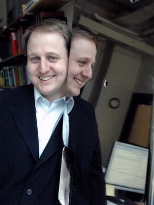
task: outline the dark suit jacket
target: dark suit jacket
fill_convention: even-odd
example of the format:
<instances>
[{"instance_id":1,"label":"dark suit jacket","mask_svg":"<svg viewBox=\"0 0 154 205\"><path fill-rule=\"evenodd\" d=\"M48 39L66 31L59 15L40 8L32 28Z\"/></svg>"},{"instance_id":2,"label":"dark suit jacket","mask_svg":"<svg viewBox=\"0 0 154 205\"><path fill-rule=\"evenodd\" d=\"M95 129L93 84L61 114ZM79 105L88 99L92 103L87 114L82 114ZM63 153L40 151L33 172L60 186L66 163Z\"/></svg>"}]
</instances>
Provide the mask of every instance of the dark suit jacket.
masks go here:
<instances>
[{"instance_id":1,"label":"dark suit jacket","mask_svg":"<svg viewBox=\"0 0 154 205\"><path fill-rule=\"evenodd\" d=\"M58 124L41 157L39 158L37 125L36 120L33 86L29 85L30 86L24 86L6 91L0 92L0 177L0 204L5 205L59 205L58 198L59 176L60 172L61 156L63 144L62 139L62 119ZM72 174L71 193L70 198L72 205L102 205L106 204L105 197L104 179L101 170L101 158L99 140L97 130L97 126L93 109L88 103L78 98L74 98L75 104L73 109L70 114L70 126L69 147L72 151L74 156Z\"/></svg>"}]
</instances>

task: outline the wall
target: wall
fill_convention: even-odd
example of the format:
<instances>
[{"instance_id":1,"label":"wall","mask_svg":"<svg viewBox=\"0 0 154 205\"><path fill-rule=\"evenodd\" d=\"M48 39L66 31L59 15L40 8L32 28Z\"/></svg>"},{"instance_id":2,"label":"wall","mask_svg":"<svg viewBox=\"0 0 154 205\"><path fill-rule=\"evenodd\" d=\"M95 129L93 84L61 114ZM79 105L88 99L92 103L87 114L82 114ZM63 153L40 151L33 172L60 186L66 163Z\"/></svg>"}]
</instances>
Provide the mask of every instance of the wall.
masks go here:
<instances>
[{"instance_id":1,"label":"wall","mask_svg":"<svg viewBox=\"0 0 154 205\"><path fill-rule=\"evenodd\" d=\"M65 5L61 8L58 10L63 11L64 11L65 16L67 19L67 24L70 30L72 30L72 24L73 18L74 8L72 3L71 2Z\"/></svg>"},{"instance_id":2,"label":"wall","mask_svg":"<svg viewBox=\"0 0 154 205\"><path fill-rule=\"evenodd\" d=\"M119 139L121 131L125 118L128 108L132 94L134 91L134 86L135 86L140 67L141 61L141 56L136 53L131 51L124 47L115 46L113 52L108 70L105 77L108 81L108 86L105 88L103 84L100 88L101 92L95 111L98 124L100 140L101 144L102 153L103 165L106 166L111 148L114 141ZM117 109L111 109L108 104L110 99L114 97L119 98L120 102L120 107ZM81 97L88 100L87 92L87 88L91 88L91 86L87 85ZM100 64L99 66L102 70L103 69ZM90 89L88 92L90 93ZM92 82L89 83L92 84Z\"/></svg>"},{"instance_id":3,"label":"wall","mask_svg":"<svg viewBox=\"0 0 154 205\"><path fill-rule=\"evenodd\" d=\"M144 93L154 93L154 57L152 56L144 56L142 59L142 61L139 76L138 74L138 78L136 82L135 88L135 92Z\"/></svg>"},{"instance_id":4,"label":"wall","mask_svg":"<svg viewBox=\"0 0 154 205\"><path fill-rule=\"evenodd\" d=\"M144 56L142 59L142 61L139 75L138 76L135 87L135 92L144 93L150 93L154 94L154 57L150 56ZM152 108L152 112L150 130L150 151L149 149L151 160L151 173L149 173L149 179L150 183L149 190L149 201L154 200L154 199L150 197L154 195L154 108L154 100L153 98ZM151 202L148 203L151 204Z\"/></svg>"}]
</instances>

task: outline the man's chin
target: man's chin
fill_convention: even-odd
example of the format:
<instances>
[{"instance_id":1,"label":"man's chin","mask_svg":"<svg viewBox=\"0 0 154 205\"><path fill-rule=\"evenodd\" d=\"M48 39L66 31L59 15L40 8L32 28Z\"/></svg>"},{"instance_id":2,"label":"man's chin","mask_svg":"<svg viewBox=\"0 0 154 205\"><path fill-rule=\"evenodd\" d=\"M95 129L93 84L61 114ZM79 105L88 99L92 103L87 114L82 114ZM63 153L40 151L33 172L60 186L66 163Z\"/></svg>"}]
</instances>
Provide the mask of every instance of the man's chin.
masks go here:
<instances>
[{"instance_id":1,"label":"man's chin","mask_svg":"<svg viewBox=\"0 0 154 205\"><path fill-rule=\"evenodd\" d=\"M67 90L67 97L71 97L80 95L80 91L71 90Z\"/></svg>"}]
</instances>

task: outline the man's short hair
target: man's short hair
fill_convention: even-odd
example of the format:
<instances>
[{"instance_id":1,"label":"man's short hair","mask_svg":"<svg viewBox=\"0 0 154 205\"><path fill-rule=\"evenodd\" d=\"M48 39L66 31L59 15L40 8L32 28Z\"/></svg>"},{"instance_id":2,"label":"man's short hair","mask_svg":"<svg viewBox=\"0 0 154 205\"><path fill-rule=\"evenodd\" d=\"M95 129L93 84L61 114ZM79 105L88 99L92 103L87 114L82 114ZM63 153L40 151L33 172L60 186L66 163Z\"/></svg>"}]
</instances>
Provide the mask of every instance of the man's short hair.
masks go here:
<instances>
[{"instance_id":1,"label":"man's short hair","mask_svg":"<svg viewBox=\"0 0 154 205\"><path fill-rule=\"evenodd\" d=\"M74 38L83 37L87 39L92 40L96 45L97 47L98 42L98 38L96 34L92 32L88 29L84 27L75 27L72 31L71 38L71 40L72 42Z\"/></svg>"},{"instance_id":2,"label":"man's short hair","mask_svg":"<svg viewBox=\"0 0 154 205\"><path fill-rule=\"evenodd\" d=\"M62 35L64 38L67 51L69 52L70 44L70 32L65 22L61 20L49 18L44 20L43 20L34 24L27 29L25 33L25 38L26 46L27 48L27 44L29 39L32 32L37 31L45 32L47 31L56 32Z\"/></svg>"}]
</instances>

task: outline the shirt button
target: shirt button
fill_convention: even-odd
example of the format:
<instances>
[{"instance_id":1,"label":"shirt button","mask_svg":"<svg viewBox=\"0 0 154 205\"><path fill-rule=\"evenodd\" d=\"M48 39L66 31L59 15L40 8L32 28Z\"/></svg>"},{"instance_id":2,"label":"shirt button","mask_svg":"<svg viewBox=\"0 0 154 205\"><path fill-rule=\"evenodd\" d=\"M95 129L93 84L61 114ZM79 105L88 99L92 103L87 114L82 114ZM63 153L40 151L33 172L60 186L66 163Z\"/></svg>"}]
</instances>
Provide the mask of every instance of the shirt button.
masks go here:
<instances>
[{"instance_id":1,"label":"shirt button","mask_svg":"<svg viewBox=\"0 0 154 205\"><path fill-rule=\"evenodd\" d=\"M27 189L27 195L30 195L28 196L32 195L32 189Z\"/></svg>"}]
</instances>

